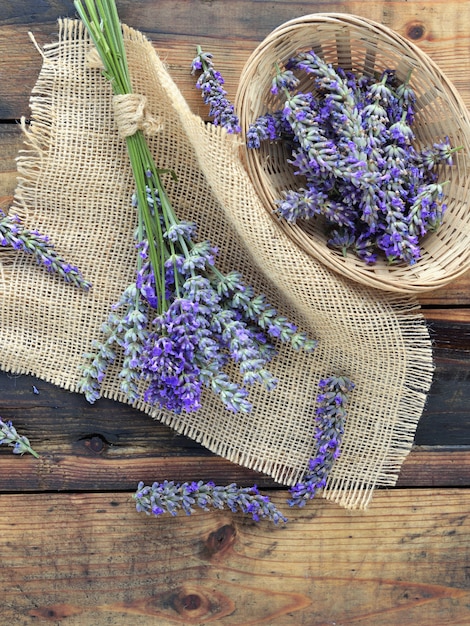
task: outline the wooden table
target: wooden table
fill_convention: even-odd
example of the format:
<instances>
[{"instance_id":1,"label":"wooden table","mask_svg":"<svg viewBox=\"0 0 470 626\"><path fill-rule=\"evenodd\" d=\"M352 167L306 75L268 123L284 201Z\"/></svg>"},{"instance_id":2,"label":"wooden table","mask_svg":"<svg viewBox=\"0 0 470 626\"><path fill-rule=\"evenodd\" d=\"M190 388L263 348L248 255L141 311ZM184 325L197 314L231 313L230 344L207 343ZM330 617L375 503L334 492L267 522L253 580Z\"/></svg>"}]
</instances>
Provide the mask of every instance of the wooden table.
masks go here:
<instances>
[{"instance_id":1,"label":"wooden table","mask_svg":"<svg viewBox=\"0 0 470 626\"><path fill-rule=\"evenodd\" d=\"M414 448L404 465L396 488L376 492L368 512L349 512L319 498L304 509L289 511L289 525L277 527L223 512L154 519L136 513L131 497L138 481L211 479L219 483L258 484L280 504L287 496L271 480L225 461L131 408L106 400L90 407L82 397L61 390L32 377L0 374L0 415L29 437L41 459L13 456L7 448L0 449L0 604L1 624L132 625L221 624L225 626L272 625L454 626L470 624L470 272L449 287L420 297L434 340L436 372L427 406L417 431ZM250 52L272 29L288 19L312 12L345 11L378 20L412 40L440 64L470 107L470 2L458 0L338 2L304 2L273 0L163 0L119 1L120 19L148 34L195 112L202 112L200 96L194 89L188 66L198 43L215 54L224 71L230 96L234 96L240 71ZM27 35L30 29L41 46L55 38L58 17L74 16L73 1L0 0L0 134L0 200L7 208L15 186L15 157L22 141L16 119L29 114L28 99L42 62Z\"/></svg>"}]
</instances>

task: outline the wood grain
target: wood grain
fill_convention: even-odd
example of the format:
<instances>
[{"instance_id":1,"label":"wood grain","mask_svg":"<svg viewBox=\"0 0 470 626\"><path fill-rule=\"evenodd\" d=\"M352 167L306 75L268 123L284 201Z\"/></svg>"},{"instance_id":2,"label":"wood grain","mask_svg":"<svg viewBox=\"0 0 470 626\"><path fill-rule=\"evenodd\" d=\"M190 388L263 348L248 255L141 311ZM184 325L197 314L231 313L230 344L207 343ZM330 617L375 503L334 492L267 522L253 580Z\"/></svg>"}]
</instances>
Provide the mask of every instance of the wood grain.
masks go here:
<instances>
[{"instance_id":1,"label":"wood grain","mask_svg":"<svg viewBox=\"0 0 470 626\"><path fill-rule=\"evenodd\" d=\"M306 3L295 1L246 0L207 2L199 0L160 0L156 2L152 0L123 0L118 3L121 20L147 34L168 66L171 74L194 110L201 111L200 96L195 90L188 69L198 43L213 51L226 79L229 96L234 96L242 67L251 52L271 30L288 20L308 13L323 12L347 12L372 19L392 28L420 47L435 60L456 86L466 103L470 106L470 87L466 78L470 70L470 38L466 20L461 18L468 13L469 2L436 0L418 1L397 0L384 2L336 1L325 0ZM28 115L28 98L41 64L39 55L29 40L27 33L30 29L41 46L57 38L57 17L76 17L72 1L65 0L40 4L35 0L20 2L1 2L5 9L0 16L0 78L2 86L2 96L0 100L0 119L16 119L22 115Z\"/></svg>"},{"instance_id":2,"label":"wood grain","mask_svg":"<svg viewBox=\"0 0 470 626\"><path fill-rule=\"evenodd\" d=\"M0 450L0 492L99 489L103 491L135 488L138 481L211 479L220 483L237 482L271 488L275 485L269 478L214 456L201 446L153 420L148 416L128 406L108 400L101 400L93 406L88 404L82 396L61 390L53 385L29 376L14 376L0 372L0 388L2 392L1 418L13 421L19 430L27 436L41 456L39 461L29 457L16 458L6 449ZM415 449L403 467L399 485L404 486L470 486L470 416L468 410L470 399L470 324L459 320L455 311L454 320L433 320L432 325L436 371L425 409L415 436Z\"/></svg>"},{"instance_id":3,"label":"wood grain","mask_svg":"<svg viewBox=\"0 0 470 626\"><path fill-rule=\"evenodd\" d=\"M224 512L198 513L191 517L151 518L135 512L129 493L75 494L16 496L0 497L2 620L8 624L127 625L222 624L226 626L251 626L266 624L319 626L336 625L388 626L405 625L463 626L468 624L469 588L470 494L459 490L397 490L377 493L368 512L346 512L323 500L313 501L304 509L288 511L289 523L279 528L267 522L256 525L245 517ZM281 509L287 494L277 491L273 498Z\"/></svg>"},{"instance_id":4,"label":"wood grain","mask_svg":"<svg viewBox=\"0 0 470 626\"><path fill-rule=\"evenodd\" d=\"M212 479L219 483L257 484L284 509L286 496L272 480L215 456L197 444L125 405L103 400L91 407L84 399L29 376L0 375L0 417L12 420L40 453L40 459L13 456L8 448L0 447L0 548L1 622L12 625L55 624L69 626L158 626L218 624L225 626L467 626L470 622L470 383L470 271L448 287L419 296L434 343L435 376L412 452L404 462L396 489L376 491L368 512L346 511L319 498L301 510L288 510L289 524L277 527L226 512L198 513L190 517L152 519L136 513L131 496L138 481ZM148 35L193 110L204 118L207 114L188 70L197 43L214 53L231 99L235 96L240 72L250 53L269 32L284 21L310 12L333 11L355 13L388 25L418 45L435 60L470 106L470 2L454 0L321 1L273 0L117 0L122 20ZM0 0L0 189L0 208L10 206L16 182L15 158L23 142L16 120L29 114L29 96L41 66L41 57L27 34L32 31L40 47L57 39L57 18L75 16L73 0L26 0L15 2Z\"/></svg>"}]
</instances>

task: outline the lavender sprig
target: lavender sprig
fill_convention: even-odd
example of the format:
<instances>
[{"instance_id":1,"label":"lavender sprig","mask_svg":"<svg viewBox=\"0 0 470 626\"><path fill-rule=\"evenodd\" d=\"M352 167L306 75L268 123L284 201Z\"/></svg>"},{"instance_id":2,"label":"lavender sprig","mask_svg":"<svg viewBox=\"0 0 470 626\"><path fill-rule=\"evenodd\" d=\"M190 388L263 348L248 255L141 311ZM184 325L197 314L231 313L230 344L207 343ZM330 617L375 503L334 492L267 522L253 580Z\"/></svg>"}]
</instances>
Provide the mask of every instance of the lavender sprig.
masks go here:
<instances>
[{"instance_id":1,"label":"lavender sprig","mask_svg":"<svg viewBox=\"0 0 470 626\"><path fill-rule=\"evenodd\" d=\"M136 510L150 515L159 516L167 513L175 517L180 509L190 516L195 510L195 506L207 512L210 508L221 509L227 508L233 512L241 512L251 515L252 519L257 522L261 519L267 519L277 524L281 522L287 522L287 518L278 510L268 497L260 494L256 486L248 487L239 487L234 483L227 486L218 486L211 482L204 483L203 481L179 484L172 481L165 481L161 483L156 482L149 486L145 486L143 482L139 483L134 498L136 502Z\"/></svg>"},{"instance_id":2,"label":"lavender sprig","mask_svg":"<svg viewBox=\"0 0 470 626\"><path fill-rule=\"evenodd\" d=\"M35 458L39 458L39 455L33 450L27 437L23 435L19 435L16 429L13 425L11 421L5 422L0 418L0 445L3 444L8 445L13 447L12 453L21 455L27 452L34 456Z\"/></svg>"},{"instance_id":3,"label":"lavender sprig","mask_svg":"<svg viewBox=\"0 0 470 626\"><path fill-rule=\"evenodd\" d=\"M10 246L14 249L34 256L37 262L51 272L57 273L65 281L83 289L88 290L91 286L90 282L84 279L78 268L70 264L58 255L48 237L35 230L30 230L23 227L18 216L14 215L5 215L0 209L0 246Z\"/></svg>"},{"instance_id":4,"label":"lavender sprig","mask_svg":"<svg viewBox=\"0 0 470 626\"><path fill-rule=\"evenodd\" d=\"M223 86L225 82L221 73L214 68L213 60L213 54L202 51L201 46L197 46L197 55L193 60L191 66L191 74L200 73L195 86L200 89L205 104L210 106L209 114L213 119L213 124L222 126L230 133L239 133L241 130L239 119L234 110L234 106L227 98L227 92Z\"/></svg>"},{"instance_id":5,"label":"lavender sprig","mask_svg":"<svg viewBox=\"0 0 470 626\"><path fill-rule=\"evenodd\" d=\"M246 134L246 140L249 148L260 148L261 142L266 140L271 141L279 140L286 136L290 136L292 134L290 128L282 116L282 112L278 111L271 114L267 113L264 115L257 118L256 123L250 125Z\"/></svg>"},{"instance_id":6,"label":"lavender sprig","mask_svg":"<svg viewBox=\"0 0 470 626\"><path fill-rule=\"evenodd\" d=\"M350 393L355 386L346 376L333 376L319 381L320 393L317 397L319 405L316 412L316 429L315 433L316 445L316 456L310 460L308 471L300 482L290 489L291 497L288 502L290 506L296 506L303 507L307 501L315 496L317 492L326 486L327 480L333 466L340 453L340 449L342 441L346 416L346 409Z\"/></svg>"}]
</instances>

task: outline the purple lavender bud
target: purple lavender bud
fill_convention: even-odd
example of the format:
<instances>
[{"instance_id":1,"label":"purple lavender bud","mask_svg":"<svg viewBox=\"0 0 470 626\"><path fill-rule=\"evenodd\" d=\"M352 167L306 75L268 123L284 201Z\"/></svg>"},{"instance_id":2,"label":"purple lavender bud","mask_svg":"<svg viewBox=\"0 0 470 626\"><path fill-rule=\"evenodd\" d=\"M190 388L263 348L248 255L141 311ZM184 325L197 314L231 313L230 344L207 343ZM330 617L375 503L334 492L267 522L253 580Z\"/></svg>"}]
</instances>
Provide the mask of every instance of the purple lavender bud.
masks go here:
<instances>
[{"instance_id":1,"label":"purple lavender bud","mask_svg":"<svg viewBox=\"0 0 470 626\"><path fill-rule=\"evenodd\" d=\"M277 71L272 81L271 93L278 94L280 90L290 92L294 91L299 84L299 80L290 69L282 71Z\"/></svg>"},{"instance_id":2,"label":"purple lavender bud","mask_svg":"<svg viewBox=\"0 0 470 626\"><path fill-rule=\"evenodd\" d=\"M346 415L346 408L350 393L355 386L346 376L333 376L329 378L320 380L319 385L321 392L317 397L318 407L316 413L316 425L315 438L317 447L315 456L310 460L308 470L302 480L290 489L291 497L288 501L289 505L303 507L309 499L313 498L317 492L326 486L327 480L335 461L339 457Z\"/></svg>"},{"instance_id":3,"label":"purple lavender bud","mask_svg":"<svg viewBox=\"0 0 470 626\"><path fill-rule=\"evenodd\" d=\"M149 486L145 486L143 482L140 482L133 497L136 502L136 510L150 515L159 516L167 512L174 516L182 509L188 516L194 512L194 505L206 511L211 507L218 509L227 508L235 513L239 511L250 515L256 523L261 519L267 519L277 524L281 522L287 522L287 518L272 504L267 496L260 495L256 486L250 487L238 487L235 483L225 486L217 486L212 482L203 483L203 481L179 484L172 481L165 481L161 483L156 482Z\"/></svg>"},{"instance_id":4,"label":"purple lavender bud","mask_svg":"<svg viewBox=\"0 0 470 626\"><path fill-rule=\"evenodd\" d=\"M228 133L237 133L241 132L239 119L235 112L234 107L227 98L227 93L223 86L225 81L220 73L214 69L212 58L212 54L203 52L198 46L198 54L192 63L192 74L196 73L200 73L195 86L200 89L204 103L210 107L209 114L213 119L214 125L219 125L226 129Z\"/></svg>"}]
</instances>

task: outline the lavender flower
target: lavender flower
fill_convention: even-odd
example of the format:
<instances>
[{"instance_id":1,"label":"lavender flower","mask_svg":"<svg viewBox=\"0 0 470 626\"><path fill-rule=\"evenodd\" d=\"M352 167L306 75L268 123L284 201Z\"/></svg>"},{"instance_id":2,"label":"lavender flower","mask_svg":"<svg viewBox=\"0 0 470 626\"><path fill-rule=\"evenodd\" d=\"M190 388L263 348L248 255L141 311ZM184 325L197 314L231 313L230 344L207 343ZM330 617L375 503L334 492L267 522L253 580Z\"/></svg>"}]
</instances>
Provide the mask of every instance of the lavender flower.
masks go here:
<instances>
[{"instance_id":1,"label":"lavender flower","mask_svg":"<svg viewBox=\"0 0 470 626\"><path fill-rule=\"evenodd\" d=\"M286 123L281 112L275 112L272 114L268 113L260 117L253 123L248 128L246 136L247 144L249 148L259 148L262 141L274 141L282 139L286 135L291 135L290 127Z\"/></svg>"},{"instance_id":2,"label":"lavender flower","mask_svg":"<svg viewBox=\"0 0 470 626\"><path fill-rule=\"evenodd\" d=\"M431 148L427 148L421 151L421 153L417 155L418 163L428 170L431 170L441 163L451 166L453 165L453 161L452 154L462 148L452 148L452 147L447 136L442 142L435 142Z\"/></svg>"},{"instance_id":3,"label":"lavender flower","mask_svg":"<svg viewBox=\"0 0 470 626\"><path fill-rule=\"evenodd\" d=\"M27 437L23 435L19 435L11 421L5 422L0 418L0 445L3 444L8 445L13 447L12 453L17 454L23 454L27 452L31 454L36 458L40 456L33 450Z\"/></svg>"},{"instance_id":4,"label":"lavender flower","mask_svg":"<svg viewBox=\"0 0 470 626\"><path fill-rule=\"evenodd\" d=\"M81 377L78 384L78 391L84 393L89 403L94 403L100 396L100 388L108 367L116 360L116 350L121 348L123 353L123 363L119 376L121 380L120 389L132 403L139 399L138 384L141 376L140 365L140 359L143 343L147 336L147 312L140 297L135 283L127 287L118 303L114 305L107 321L102 326L101 331L104 336L101 341L94 340L92 346L97 352L89 352L83 356L89 362L81 367ZM119 309L123 309L122 315L118 314Z\"/></svg>"},{"instance_id":5,"label":"lavender flower","mask_svg":"<svg viewBox=\"0 0 470 626\"><path fill-rule=\"evenodd\" d=\"M270 520L276 524L287 521L283 514L270 501L268 497L260 494L256 486L250 487L239 487L234 483L227 486L217 486L212 482L203 483L203 481L179 484L172 481L165 481L161 483L156 482L149 486L145 486L143 482L139 483L134 498L136 502L136 510L150 515L159 516L167 513L175 517L180 509L190 516L195 511L194 506L206 511L211 507L215 509L222 509L227 508L233 512L239 511L251 515L252 519L257 522L261 519Z\"/></svg>"},{"instance_id":6,"label":"lavender flower","mask_svg":"<svg viewBox=\"0 0 470 626\"><path fill-rule=\"evenodd\" d=\"M30 230L23 227L18 216L14 215L5 215L0 209L0 246L10 246L14 249L31 255L35 258L37 262L51 272L57 273L65 281L83 289L87 290L91 287L91 283L84 279L78 268L70 264L57 254L47 236L41 234L35 230Z\"/></svg>"},{"instance_id":7,"label":"lavender flower","mask_svg":"<svg viewBox=\"0 0 470 626\"><path fill-rule=\"evenodd\" d=\"M220 72L215 69L212 61L213 57L212 53L203 52L200 46L197 47L197 55L193 60L191 66L191 74L200 73L195 86L201 90L202 96L205 104L210 106L209 114L213 119L214 125L219 125L226 129L228 133L239 133L241 130L238 116L235 113L233 104L227 98L227 93L223 86L225 82Z\"/></svg>"},{"instance_id":8,"label":"lavender flower","mask_svg":"<svg viewBox=\"0 0 470 626\"><path fill-rule=\"evenodd\" d=\"M299 80L290 69L282 71L278 68L277 69L276 74L272 80L271 93L278 94L280 90L285 91L294 91L299 84Z\"/></svg>"},{"instance_id":9,"label":"lavender flower","mask_svg":"<svg viewBox=\"0 0 470 626\"><path fill-rule=\"evenodd\" d=\"M404 112L401 119L397 121L389 127L389 132L392 138L399 145L406 145L410 144L415 137L413 132L406 120L407 116L407 112Z\"/></svg>"},{"instance_id":10,"label":"lavender flower","mask_svg":"<svg viewBox=\"0 0 470 626\"><path fill-rule=\"evenodd\" d=\"M350 393L355 386L346 376L333 376L319 381L320 393L317 397L318 407L316 411L316 429L315 433L316 445L316 456L310 460L308 470L302 480L290 489L291 497L288 502L290 506L296 506L303 507L309 499L313 498L317 492L326 486L328 477L334 464L340 453L340 449L344 432L344 427L346 416L346 409Z\"/></svg>"},{"instance_id":11,"label":"lavender flower","mask_svg":"<svg viewBox=\"0 0 470 626\"><path fill-rule=\"evenodd\" d=\"M421 236L438 228L442 221L443 215L447 206L443 201L443 194L442 185L435 183L430 184L419 187L417 194L407 216L407 223L409 232L416 237Z\"/></svg>"},{"instance_id":12,"label":"lavender flower","mask_svg":"<svg viewBox=\"0 0 470 626\"><path fill-rule=\"evenodd\" d=\"M276 209L282 218L293 223L322 216L328 236L328 245L346 254L349 249L368 264L374 264L380 254L391 263L415 264L421 257L420 238L440 225L445 208L441 186L437 190L437 167L441 165L451 166L453 153L460 148L453 148L447 138L419 151L414 146L414 132L412 128L416 98L407 78L403 83L398 83L395 70L387 69L378 77L361 76L326 63L313 51L299 53L288 61L285 72L276 71L273 81L275 93L279 93L280 109L259 117L249 128L246 135L247 147L256 149L265 141L285 141L293 157L287 160L302 183L297 189L286 189L276 203ZM297 92L299 72L305 72L312 77L314 92ZM268 131L269 119L277 119L277 128L283 128L282 134Z\"/></svg>"}]
</instances>

